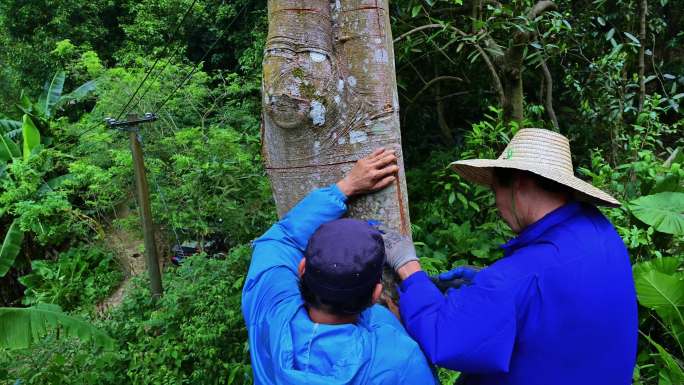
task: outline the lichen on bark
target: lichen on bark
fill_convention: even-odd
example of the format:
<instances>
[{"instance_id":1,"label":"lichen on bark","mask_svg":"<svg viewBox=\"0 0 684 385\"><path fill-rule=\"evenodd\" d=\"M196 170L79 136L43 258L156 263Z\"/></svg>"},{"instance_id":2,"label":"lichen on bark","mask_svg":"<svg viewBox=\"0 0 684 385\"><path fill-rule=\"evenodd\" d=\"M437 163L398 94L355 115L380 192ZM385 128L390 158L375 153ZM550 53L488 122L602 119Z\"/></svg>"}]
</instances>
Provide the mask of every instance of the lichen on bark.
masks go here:
<instances>
[{"instance_id":1,"label":"lichen on bark","mask_svg":"<svg viewBox=\"0 0 684 385\"><path fill-rule=\"evenodd\" d=\"M381 192L358 198L351 202L349 216L381 220L390 227L410 235L410 225L402 158L393 49L387 1L269 0L268 5L269 28L263 63L263 153L279 215L283 215L307 193L315 188L333 183L341 178L352 167L354 162L379 147L394 148L399 158L400 172L396 183Z\"/></svg>"}]
</instances>

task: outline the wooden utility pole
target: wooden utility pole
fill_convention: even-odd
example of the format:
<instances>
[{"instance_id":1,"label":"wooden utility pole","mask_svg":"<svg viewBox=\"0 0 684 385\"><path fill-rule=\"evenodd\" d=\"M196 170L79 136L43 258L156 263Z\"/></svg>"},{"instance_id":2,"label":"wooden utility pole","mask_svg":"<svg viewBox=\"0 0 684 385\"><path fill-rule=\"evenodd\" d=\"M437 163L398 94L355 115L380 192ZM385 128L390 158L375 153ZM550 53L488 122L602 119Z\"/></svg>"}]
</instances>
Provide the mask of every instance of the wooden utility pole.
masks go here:
<instances>
[{"instance_id":1,"label":"wooden utility pole","mask_svg":"<svg viewBox=\"0 0 684 385\"><path fill-rule=\"evenodd\" d=\"M133 162L137 195L138 202L143 230L145 250L146 262L150 279L151 292L154 299L159 298L163 292L160 269L158 260L151 209L148 184L146 177L142 147L139 138L139 124L150 122L156 120L156 116L152 114L145 114L145 118L139 119L137 114L129 114L126 121L118 121L111 119L106 120L108 125L113 128L117 128L128 132L129 136Z\"/></svg>"}]
</instances>

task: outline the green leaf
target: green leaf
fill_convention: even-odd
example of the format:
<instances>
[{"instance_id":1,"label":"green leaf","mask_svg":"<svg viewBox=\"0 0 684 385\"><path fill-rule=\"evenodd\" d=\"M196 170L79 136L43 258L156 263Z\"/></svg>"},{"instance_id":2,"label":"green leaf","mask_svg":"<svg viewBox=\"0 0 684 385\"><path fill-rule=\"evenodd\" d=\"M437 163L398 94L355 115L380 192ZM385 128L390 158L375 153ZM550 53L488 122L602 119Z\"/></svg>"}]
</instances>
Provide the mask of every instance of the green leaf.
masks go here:
<instances>
[{"instance_id":1,"label":"green leaf","mask_svg":"<svg viewBox=\"0 0 684 385\"><path fill-rule=\"evenodd\" d=\"M627 32L623 32L625 36L627 36L635 45L640 46L640 41L633 35Z\"/></svg>"},{"instance_id":2,"label":"green leaf","mask_svg":"<svg viewBox=\"0 0 684 385\"><path fill-rule=\"evenodd\" d=\"M421 9L421 5L415 5L412 9L411 13L411 17L414 18L417 16Z\"/></svg>"},{"instance_id":3,"label":"green leaf","mask_svg":"<svg viewBox=\"0 0 684 385\"><path fill-rule=\"evenodd\" d=\"M60 306L49 304L39 304L33 307L25 308L0 308L0 347L11 349L22 349L30 347L35 341L45 335L49 330L59 328L61 335L68 337L77 337L84 341L92 341L97 345L110 350L114 348L114 340L102 331L85 321L68 315L62 312Z\"/></svg>"},{"instance_id":4,"label":"green leaf","mask_svg":"<svg viewBox=\"0 0 684 385\"><path fill-rule=\"evenodd\" d=\"M6 234L2 245L0 248L0 277L4 277L12 266L20 250L24 235L24 232L20 229L18 219L14 219Z\"/></svg>"},{"instance_id":5,"label":"green leaf","mask_svg":"<svg viewBox=\"0 0 684 385\"><path fill-rule=\"evenodd\" d=\"M0 119L0 134L6 134L12 131L14 131L20 129L22 124L20 121L18 121L10 119Z\"/></svg>"},{"instance_id":6,"label":"green leaf","mask_svg":"<svg viewBox=\"0 0 684 385\"><path fill-rule=\"evenodd\" d=\"M641 197L629 202L629 208L636 218L647 224L654 227L654 229L661 232L680 236L684 234L684 193L678 192L662 192L655 194Z\"/></svg>"},{"instance_id":7,"label":"green leaf","mask_svg":"<svg viewBox=\"0 0 684 385\"><path fill-rule=\"evenodd\" d=\"M97 83L94 79L83 84L76 89L71 92L67 94L62 96L58 101L57 105L59 106L72 101L80 101L86 97L96 89Z\"/></svg>"},{"instance_id":8,"label":"green leaf","mask_svg":"<svg viewBox=\"0 0 684 385\"><path fill-rule=\"evenodd\" d=\"M63 182L74 178L73 174L66 174L64 175L58 176L50 179L43 183L39 189L38 192L39 195L45 194L47 192L55 189L59 187Z\"/></svg>"},{"instance_id":9,"label":"green leaf","mask_svg":"<svg viewBox=\"0 0 684 385\"><path fill-rule=\"evenodd\" d=\"M23 137L23 157L25 161L29 159L34 148L40 145L40 133L29 116L26 113L23 117L22 135Z\"/></svg>"},{"instance_id":10,"label":"green leaf","mask_svg":"<svg viewBox=\"0 0 684 385\"><path fill-rule=\"evenodd\" d=\"M17 158L21 156L21 152L18 145L13 141L5 136L0 134L0 162L7 162L13 158Z\"/></svg>"},{"instance_id":11,"label":"green leaf","mask_svg":"<svg viewBox=\"0 0 684 385\"><path fill-rule=\"evenodd\" d=\"M640 332L657 350L661 359L665 366L662 370L666 368L668 377L670 377L666 379L671 383L675 384L679 384L684 383L684 370L678 362L666 349L656 342L650 337L645 334ZM659 375L662 381L664 373L661 371Z\"/></svg>"},{"instance_id":12,"label":"green leaf","mask_svg":"<svg viewBox=\"0 0 684 385\"><path fill-rule=\"evenodd\" d=\"M665 274L671 275L677 272L680 264L678 259L674 257L663 257L661 258L656 258L643 262L635 264L633 268L635 276L640 276L645 274L652 270Z\"/></svg>"},{"instance_id":13,"label":"green leaf","mask_svg":"<svg viewBox=\"0 0 684 385\"><path fill-rule=\"evenodd\" d=\"M58 71L53 77L51 81L47 82L44 87L43 94L40 96L38 104L39 111L48 118L52 116L54 106L55 106L61 97L66 75L65 71Z\"/></svg>"},{"instance_id":14,"label":"green leaf","mask_svg":"<svg viewBox=\"0 0 684 385\"><path fill-rule=\"evenodd\" d=\"M641 305L655 310L662 309L673 309L676 313L680 312L680 308L684 307L684 280L676 275L668 275L655 270L645 270L640 272L635 271L635 285L639 301Z\"/></svg>"}]
</instances>

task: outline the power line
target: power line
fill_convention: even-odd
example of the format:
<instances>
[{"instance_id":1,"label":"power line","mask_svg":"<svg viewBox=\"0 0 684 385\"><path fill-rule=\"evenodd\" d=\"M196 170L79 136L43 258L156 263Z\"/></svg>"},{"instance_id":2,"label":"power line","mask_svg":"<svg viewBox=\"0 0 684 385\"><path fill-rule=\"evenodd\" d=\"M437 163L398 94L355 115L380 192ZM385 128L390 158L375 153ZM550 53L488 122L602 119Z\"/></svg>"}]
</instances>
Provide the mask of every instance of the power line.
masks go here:
<instances>
[{"instance_id":1,"label":"power line","mask_svg":"<svg viewBox=\"0 0 684 385\"><path fill-rule=\"evenodd\" d=\"M248 1L240 11L233 19L229 25L223 29L219 35L210 46L202 57L193 67L191 71L189 71L183 79L174 89L163 101L160 106L155 109L154 114L157 114L171 98L185 83L196 72L200 65L206 58L226 32L235 22L240 16L247 8L250 3Z\"/></svg>"},{"instance_id":2,"label":"power line","mask_svg":"<svg viewBox=\"0 0 684 385\"><path fill-rule=\"evenodd\" d=\"M120 119L126 111L126 110L133 101L135 97L146 81L162 57L161 53L155 61L152 66L136 89L133 94L117 116L116 120ZM184 14L180 22L176 26L174 30L170 35L168 40L167 40L166 44L161 52L166 52L172 41L174 36L179 30L185 20L192 10L197 0L193 0L193 1Z\"/></svg>"},{"instance_id":3,"label":"power line","mask_svg":"<svg viewBox=\"0 0 684 385\"><path fill-rule=\"evenodd\" d=\"M206 58L221 39L225 33L236 21L244 12L250 4L248 1L236 15L227 27L224 28L202 57L186 75L183 79L164 100L158 108L156 108L154 114L157 114L173 96L192 76L196 72L200 65ZM146 75L126 104L117 116L116 121L122 116L154 69L161 58L161 54L155 61ZM170 36L175 35L185 20L194 6L197 0L193 0L193 2L186 11L183 17ZM76 137L76 143L85 135L93 130L102 123L98 122L88 127ZM171 57L157 74L155 80L159 77L170 62ZM167 44L162 52L167 49L172 39L167 40ZM145 90L141 98L150 90L150 85ZM178 49L178 47L174 51L174 56Z\"/></svg>"},{"instance_id":4,"label":"power line","mask_svg":"<svg viewBox=\"0 0 684 385\"><path fill-rule=\"evenodd\" d=\"M143 92L140 97L140 100L143 100L145 96L149 91L156 80L157 80L161 77L165 70L171 62L180 48L180 45L177 45L172 54L168 57L166 62L162 68L157 73L153 80L151 80L148 84L146 88ZM223 0L220 6L219 7L224 5L225 4L225 0Z\"/></svg>"},{"instance_id":5,"label":"power line","mask_svg":"<svg viewBox=\"0 0 684 385\"><path fill-rule=\"evenodd\" d=\"M141 82L117 116L116 120L120 119L132 102L137 94L148 78L162 57L162 54L160 54L146 74ZM172 33L170 34L165 46L161 52L165 52L168 48L173 40L173 38L185 21L187 17L191 12L198 0L194 0L183 15L180 21L176 26ZM98 122L91 125L77 136L75 142L78 142L82 137L103 123ZM167 63L157 75L155 79L159 77L168 64L170 60ZM149 85L139 99L142 99L151 87ZM177 46L172 55L175 55L178 50Z\"/></svg>"}]
</instances>

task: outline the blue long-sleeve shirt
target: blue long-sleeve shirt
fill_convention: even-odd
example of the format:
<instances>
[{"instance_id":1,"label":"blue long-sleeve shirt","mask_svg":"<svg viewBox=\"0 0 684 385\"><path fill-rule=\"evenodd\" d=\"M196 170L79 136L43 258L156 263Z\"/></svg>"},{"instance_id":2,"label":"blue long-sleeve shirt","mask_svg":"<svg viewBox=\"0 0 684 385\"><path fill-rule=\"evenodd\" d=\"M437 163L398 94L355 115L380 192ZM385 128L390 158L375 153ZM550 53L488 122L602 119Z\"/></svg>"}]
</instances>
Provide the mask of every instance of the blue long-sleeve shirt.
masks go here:
<instances>
[{"instance_id":1,"label":"blue long-sleeve shirt","mask_svg":"<svg viewBox=\"0 0 684 385\"><path fill-rule=\"evenodd\" d=\"M355 324L330 325L311 322L299 291L297 268L310 237L319 226L326 222L340 218L346 211L346 196L333 184L327 188L313 191L261 237L255 241L251 263L243 291L242 308L248 331L251 361L256 384L318 384L322 385L355 384L435 384L434 376L417 343L410 338L401 324L385 307L375 305L363 311Z\"/></svg>"},{"instance_id":2,"label":"blue long-sleeve shirt","mask_svg":"<svg viewBox=\"0 0 684 385\"><path fill-rule=\"evenodd\" d=\"M415 273L402 282L400 289L400 311L406 327L412 337L418 341L429 360L436 365L465 372L465 384L528 385L622 385L630 384L635 363L638 327L636 297L629 258L623 242L610 223L594 206L572 202L552 212L523 231L520 235L504 245L505 257L477 274L472 284L458 289L451 289L443 296L422 272Z\"/></svg>"}]
</instances>

